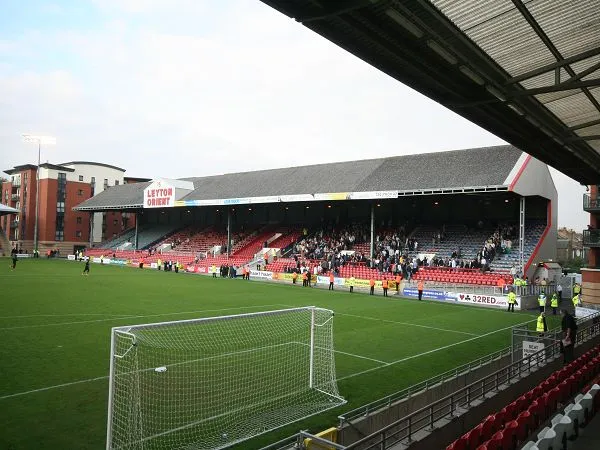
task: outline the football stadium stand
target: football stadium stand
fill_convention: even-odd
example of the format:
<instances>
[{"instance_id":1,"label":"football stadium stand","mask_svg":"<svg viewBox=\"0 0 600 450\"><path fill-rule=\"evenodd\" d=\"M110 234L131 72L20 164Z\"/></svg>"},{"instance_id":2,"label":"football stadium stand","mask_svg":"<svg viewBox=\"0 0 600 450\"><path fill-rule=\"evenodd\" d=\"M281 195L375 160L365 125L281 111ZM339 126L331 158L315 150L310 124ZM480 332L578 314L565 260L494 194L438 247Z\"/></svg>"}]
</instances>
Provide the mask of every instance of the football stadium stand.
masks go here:
<instances>
[{"instance_id":1,"label":"football stadium stand","mask_svg":"<svg viewBox=\"0 0 600 450\"><path fill-rule=\"evenodd\" d=\"M137 243L137 251L146 251L145 257L157 260L157 253L174 260L196 263L203 267L224 264L242 265L254 260L263 248L287 249L309 268L333 269L337 276L381 279L401 270L407 278L414 265L424 261L426 266L476 269L484 257L493 275L461 270L449 274L423 270L419 276L429 280L437 277L479 284L489 284L516 264L527 270L534 259L554 259L556 251L556 193L547 166L511 146L495 147L248 172L179 180L162 179L111 188L80 204L76 209L89 212L126 210L136 214L138 227L103 245L106 249L135 251L127 242ZM496 250L505 240L497 231L507 223L520 224L519 217L526 217L522 225L512 225L514 233L509 254ZM290 260L276 261L289 253L270 254L268 270L285 269L292 265ZM520 235L524 236L525 245L521 254L518 243ZM166 198L157 198L160 192L169 193ZM492 160L494 164L492 171L487 163ZM485 244L490 238L496 245Z\"/></svg>"}]
</instances>

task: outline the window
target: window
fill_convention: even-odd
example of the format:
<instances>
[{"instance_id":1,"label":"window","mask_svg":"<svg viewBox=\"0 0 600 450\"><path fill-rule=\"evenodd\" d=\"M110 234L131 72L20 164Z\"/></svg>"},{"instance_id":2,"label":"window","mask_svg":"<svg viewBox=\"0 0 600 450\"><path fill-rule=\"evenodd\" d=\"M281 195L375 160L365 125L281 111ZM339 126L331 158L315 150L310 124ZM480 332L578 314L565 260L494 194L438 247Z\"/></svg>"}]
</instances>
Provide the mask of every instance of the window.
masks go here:
<instances>
[{"instance_id":1,"label":"window","mask_svg":"<svg viewBox=\"0 0 600 450\"><path fill-rule=\"evenodd\" d=\"M82 217L77 217L76 219L76 223L78 224L82 224Z\"/></svg>"},{"instance_id":2,"label":"window","mask_svg":"<svg viewBox=\"0 0 600 450\"><path fill-rule=\"evenodd\" d=\"M63 201L61 202L57 202L57 213L64 213L65 211L65 202Z\"/></svg>"},{"instance_id":3,"label":"window","mask_svg":"<svg viewBox=\"0 0 600 450\"><path fill-rule=\"evenodd\" d=\"M83 196L83 191L84 190L80 189L78 191L78 196Z\"/></svg>"},{"instance_id":4,"label":"window","mask_svg":"<svg viewBox=\"0 0 600 450\"><path fill-rule=\"evenodd\" d=\"M109 187L108 183L108 179L104 179L104 189L107 189Z\"/></svg>"},{"instance_id":5,"label":"window","mask_svg":"<svg viewBox=\"0 0 600 450\"><path fill-rule=\"evenodd\" d=\"M79 230L76 231L76 236L77 238L81 238L82 236L82 232Z\"/></svg>"},{"instance_id":6,"label":"window","mask_svg":"<svg viewBox=\"0 0 600 450\"><path fill-rule=\"evenodd\" d=\"M80 182L83 182L84 180L84 179L83 175L79 175L79 177L78 177Z\"/></svg>"},{"instance_id":7,"label":"window","mask_svg":"<svg viewBox=\"0 0 600 450\"><path fill-rule=\"evenodd\" d=\"M113 226L117 226L118 225L118 221L119 220L115 219L113 221Z\"/></svg>"},{"instance_id":8,"label":"window","mask_svg":"<svg viewBox=\"0 0 600 450\"><path fill-rule=\"evenodd\" d=\"M119 180L115 180L115 186L118 186L119 184Z\"/></svg>"},{"instance_id":9,"label":"window","mask_svg":"<svg viewBox=\"0 0 600 450\"><path fill-rule=\"evenodd\" d=\"M94 196L95 188L95 177L91 177L91 196Z\"/></svg>"},{"instance_id":10,"label":"window","mask_svg":"<svg viewBox=\"0 0 600 450\"><path fill-rule=\"evenodd\" d=\"M55 234L55 240L58 241L64 241L64 231L59 231L57 230Z\"/></svg>"}]
</instances>

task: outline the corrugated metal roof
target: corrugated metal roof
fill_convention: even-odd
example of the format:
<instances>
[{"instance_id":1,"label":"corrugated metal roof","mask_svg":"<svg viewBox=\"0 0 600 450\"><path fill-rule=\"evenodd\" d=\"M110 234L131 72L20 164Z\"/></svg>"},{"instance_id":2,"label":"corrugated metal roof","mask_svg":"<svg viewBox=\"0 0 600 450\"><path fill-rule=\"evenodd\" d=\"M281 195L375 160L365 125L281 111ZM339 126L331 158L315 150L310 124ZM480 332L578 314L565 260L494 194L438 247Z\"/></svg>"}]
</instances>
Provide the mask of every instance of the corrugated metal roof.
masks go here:
<instances>
[{"instance_id":1,"label":"corrugated metal roof","mask_svg":"<svg viewBox=\"0 0 600 450\"><path fill-rule=\"evenodd\" d=\"M108 188L90 199L83 202L76 207L75 210L102 210L119 209L139 207L140 209L143 205L143 190L150 185L150 182L143 182L141 183L134 183L121 185Z\"/></svg>"},{"instance_id":2,"label":"corrugated metal roof","mask_svg":"<svg viewBox=\"0 0 600 450\"><path fill-rule=\"evenodd\" d=\"M434 189L459 189L465 187L481 187L502 186L523 152L512 145L500 146L355 161L294 167L191 178L184 178L194 182L194 190L181 200L203 200L322 193L383 191L388 190L411 191ZM143 190L151 183L137 183L113 187L82 203L75 209L82 210L93 210L141 207L143 203Z\"/></svg>"},{"instance_id":3,"label":"corrugated metal roof","mask_svg":"<svg viewBox=\"0 0 600 450\"><path fill-rule=\"evenodd\" d=\"M559 1L555 0L449 0L430 0L432 4L512 77L523 77L547 65L559 62L600 47L600 0ZM535 98L568 127L600 119L600 89L593 86L573 86L578 81L591 82L600 78L600 68L586 74L588 69L592 70L600 61L600 55L593 55L562 67L541 72L520 81L514 88L519 86L525 89L551 88L555 92L532 93L531 97ZM597 129L576 131L577 136L598 136ZM596 138L587 142L596 150L600 150L600 144ZM510 97L510 85L504 93Z\"/></svg>"}]
</instances>

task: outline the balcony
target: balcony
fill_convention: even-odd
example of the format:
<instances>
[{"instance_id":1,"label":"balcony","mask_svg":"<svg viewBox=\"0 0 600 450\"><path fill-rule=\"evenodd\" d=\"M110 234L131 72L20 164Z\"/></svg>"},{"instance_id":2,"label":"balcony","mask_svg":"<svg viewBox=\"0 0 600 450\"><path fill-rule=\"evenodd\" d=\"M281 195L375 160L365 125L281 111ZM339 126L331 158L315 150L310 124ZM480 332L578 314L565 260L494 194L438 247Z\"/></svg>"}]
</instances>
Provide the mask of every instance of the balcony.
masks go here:
<instances>
[{"instance_id":1,"label":"balcony","mask_svg":"<svg viewBox=\"0 0 600 450\"><path fill-rule=\"evenodd\" d=\"M11 201L15 202L20 200L20 194L13 193L12 195L11 193Z\"/></svg>"},{"instance_id":2,"label":"balcony","mask_svg":"<svg viewBox=\"0 0 600 450\"><path fill-rule=\"evenodd\" d=\"M15 221L11 221L10 223L10 227L11 229L15 229L18 228L19 222Z\"/></svg>"},{"instance_id":3,"label":"balcony","mask_svg":"<svg viewBox=\"0 0 600 450\"><path fill-rule=\"evenodd\" d=\"M593 229L589 230L583 230L583 247L600 247L600 229Z\"/></svg>"},{"instance_id":4,"label":"balcony","mask_svg":"<svg viewBox=\"0 0 600 450\"><path fill-rule=\"evenodd\" d=\"M21 179L19 176L18 178L14 178L11 182L12 187L15 188L20 187L21 185Z\"/></svg>"},{"instance_id":5,"label":"balcony","mask_svg":"<svg viewBox=\"0 0 600 450\"><path fill-rule=\"evenodd\" d=\"M583 199L583 209L587 212L600 212L600 197L592 197L588 194L584 194Z\"/></svg>"}]
</instances>

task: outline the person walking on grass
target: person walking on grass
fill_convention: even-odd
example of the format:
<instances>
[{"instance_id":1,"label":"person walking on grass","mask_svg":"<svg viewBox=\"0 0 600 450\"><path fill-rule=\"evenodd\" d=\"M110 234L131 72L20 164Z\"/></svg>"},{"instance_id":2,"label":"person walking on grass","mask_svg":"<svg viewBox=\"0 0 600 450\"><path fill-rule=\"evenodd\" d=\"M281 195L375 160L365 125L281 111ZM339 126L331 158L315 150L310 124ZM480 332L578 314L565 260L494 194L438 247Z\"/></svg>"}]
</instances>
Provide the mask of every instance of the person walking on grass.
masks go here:
<instances>
[{"instance_id":1,"label":"person walking on grass","mask_svg":"<svg viewBox=\"0 0 600 450\"><path fill-rule=\"evenodd\" d=\"M540 313L542 313L544 312L547 300L546 296L543 290L542 290L539 295L538 297L539 309Z\"/></svg>"},{"instance_id":2,"label":"person walking on grass","mask_svg":"<svg viewBox=\"0 0 600 450\"><path fill-rule=\"evenodd\" d=\"M418 283L417 287L418 293L418 300L421 301L422 299L423 292L424 288L424 284L423 280L419 280Z\"/></svg>"},{"instance_id":3,"label":"person walking on grass","mask_svg":"<svg viewBox=\"0 0 600 450\"><path fill-rule=\"evenodd\" d=\"M334 276L333 271L331 271L329 277L329 286L328 290L334 290Z\"/></svg>"},{"instance_id":4,"label":"person walking on grass","mask_svg":"<svg viewBox=\"0 0 600 450\"><path fill-rule=\"evenodd\" d=\"M353 290L355 282L355 278L353 275L349 280L349 292L352 293L353 293Z\"/></svg>"},{"instance_id":5,"label":"person walking on grass","mask_svg":"<svg viewBox=\"0 0 600 450\"><path fill-rule=\"evenodd\" d=\"M559 305L559 301L558 297L557 292L554 292L551 299L551 306L553 311L553 315L556 315L557 313L557 309Z\"/></svg>"},{"instance_id":6,"label":"person walking on grass","mask_svg":"<svg viewBox=\"0 0 600 450\"><path fill-rule=\"evenodd\" d=\"M542 337L547 330L548 330L544 312L541 312L538 317L537 319L536 328L536 332L538 332L540 337Z\"/></svg>"},{"instance_id":7,"label":"person walking on grass","mask_svg":"<svg viewBox=\"0 0 600 450\"><path fill-rule=\"evenodd\" d=\"M514 308L516 303L516 295L514 291L512 289L508 294L508 312L514 312Z\"/></svg>"},{"instance_id":8,"label":"person walking on grass","mask_svg":"<svg viewBox=\"0 0 600 450\"><path fill-rule=\"evenodd\" d=\"M84 270L83 269L82 275L84 275L88 276L90 271L90 258L88 257L85 263Z\"/></svg>"},{"instance_id":9,"label":"person walking on grass","mask_svg":"<svg viewBox=\"0 0 600 450\"><path fill-rule=\"evenodd\" d=\"M369 295L374 295L375 280L374 280L372 276L369 281L370 291Z\"/></svg>"},{"instance_id":10,"label":"person walking on grass","mask_svg":"<svg viewBox=\"0 0 600 450\"><path fill-rule=\"evenodd\" d=\"M18 259L17 254L15 251L12 255L12 260L11 271L14 271L16 268L17 261Z\"/></svg>"},{"instance_id":11,"label":"person walking on grass","mask_svg":"<svg viewBox=\"0 0 600 450\"><path fill-rule=\"evenodd\" d=\"M388 297L388 286L389 286L387 278L384 278L382 281L383 295L384 297Z\"/></svg>"},{"instance_id":12,"label":"person walking on grass","mask_svg":"<svg viewBox=\"0 0 600 450\"><path fill-rule=\"evenodd\" d=\"M400 273L398 273L395 278L396 286L396 294L399 295L399 288L401 283L402 277Z\"/></svg>"}]
</instances>

